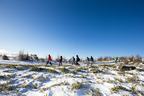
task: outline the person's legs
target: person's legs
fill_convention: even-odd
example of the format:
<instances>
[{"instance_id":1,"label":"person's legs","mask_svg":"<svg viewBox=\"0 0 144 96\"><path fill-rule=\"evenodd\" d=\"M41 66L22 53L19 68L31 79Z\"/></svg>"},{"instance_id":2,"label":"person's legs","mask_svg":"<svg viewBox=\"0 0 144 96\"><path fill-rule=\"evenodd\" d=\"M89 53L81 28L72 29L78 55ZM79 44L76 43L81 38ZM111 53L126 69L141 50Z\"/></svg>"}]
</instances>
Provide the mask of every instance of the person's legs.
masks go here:
<instances>
[{"instance_id":1,"label":"person's legs","mask_svg":"<svg viewBox=\"0 0 144 96\"><path fill-rule=\"evenodd\" d=\"M59 66L61 66L61 59L59 62Z\"/></svg>"},{"instance_id":2,"label":"person's legs","mask_svg":"<svg viewBox=\"0 0 144 96\"><path fill-rule=\"evenodd\" d=\"M89 61L87 61L87 66L89 66Z\"/></svg>"},{"instance_id":3,"label":"person's legs","mask_svg":"<svg viewBox=\"0 0 144 96\"><path fill-rule=\"evenodd\" d=\"M80 65L77 61L77 65L79 66Z\"/></svg>"},{"instance_id":4,"label":"person's legs","mask_svg":"<svg viewBox=\"0 0 144 96\"><path fill-rule=\"evenodd\" d=\"M72 65L76 64L75 63L75 61L72 61Z\"/></svg>"},{"instance_id":5,"label":"person's legs","mask_svg":"<svg viewBox=\"0 0 144 96\"><path fill-rule=\"evenodd\" d=\"M60 60L59 62L59 67L60 65Z\"/></svg>"},{"instance_id":6,"label":"person's legs","mask_svg":"<svg viewBox=\"0 0 144 96\"><path fill-rule=\"evenodd\" d=\"M93 65L93 61L91 61L91 67Z\"/></svg>"},{"instance_id":7,"label":"person's legs","mask_svg":"<svg viewBox=\"0 0 144 96\"><path fill-rule=\"evenodd\" d=\"M76 61L76 65L81 65L77 62L79 61Z\"/></svg>"},{"instance_id":8,"label":"person's legs","mask_svg":"<svg viewBox=\"0 0 144 96\"><path fill-rule=\"evenodd\" d=\"M46 64L47 66L49 63L49 61L47 61Z\"/></svg>"},{"instance_id":9,"label":"person's legs","mask_svg":"<svg viewBox=\"0 0 144 96\"><path fill-rule=\"evenodd\" d=\"M59 66L61 66L61 61L59 61Z\"/></svg>"},{"instance_id":10,"label":"person's legs","mask_svg":"<svg viewBox=\"0 0 144 96\"><path fill-rule=\"evenodd\" d=\"M52 67L52 62L50 60L49 62Z\"/></svg>"},{"instance_id":11,"label":"person's legs","mask_svg":"<svg viewBox=\"0 0 144 96\"><path fill-rule=\"evenodd\" d=\"M77 60L75 64L77 65L78 64Z\"/></svg>"},{"instance_id":12,"label":"person's legs","mask_svg":"<svg viewBox=\"0 0 144 96\"><path fill-rule=\"evenodd\" d=\"M61 65L62 67L62 63L61 61Z\"/></svg>"}]
</instances>

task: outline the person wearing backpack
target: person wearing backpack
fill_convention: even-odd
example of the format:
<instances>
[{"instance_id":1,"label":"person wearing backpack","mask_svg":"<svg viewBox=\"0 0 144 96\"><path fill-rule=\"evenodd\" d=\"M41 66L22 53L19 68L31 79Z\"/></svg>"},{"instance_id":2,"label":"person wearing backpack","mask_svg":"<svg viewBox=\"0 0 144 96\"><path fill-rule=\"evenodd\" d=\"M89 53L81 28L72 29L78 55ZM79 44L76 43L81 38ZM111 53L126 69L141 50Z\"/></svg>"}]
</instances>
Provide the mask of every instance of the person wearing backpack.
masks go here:
<instances>
[{"instance_id":1,"label":"person wearing backpack","mask_svg":"<svg viewBox=\"0 0 144 96\"><path fill-rule=\"evenodd\" d=\"M80 59L78 55L76 55L76 65L81 65L79 63Z\"/></svg>"},{"instance_id":2,"label":"person wearing backpack","mask_svg":"<svg viewBox=\"0 0 144 96\"><path fill-rule=\"evenodd\" d=\"M91 66L92 66L94 62L94 58L91 56L90 60Z\"/></svg>"}]
</instances>

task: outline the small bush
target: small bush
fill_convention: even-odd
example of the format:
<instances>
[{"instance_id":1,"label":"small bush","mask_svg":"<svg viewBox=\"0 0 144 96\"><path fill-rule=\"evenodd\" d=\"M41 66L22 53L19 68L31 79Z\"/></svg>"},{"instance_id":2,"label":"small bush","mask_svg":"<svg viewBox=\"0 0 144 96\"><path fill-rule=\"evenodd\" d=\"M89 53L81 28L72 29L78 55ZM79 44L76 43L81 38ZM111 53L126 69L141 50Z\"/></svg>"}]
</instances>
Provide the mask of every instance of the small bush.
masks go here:
<instances>
[{"instance_id":1,"label":"small bush","mask_svg":"<svg viewBox=\"0 0 144 96\"><path fill-rule=\"evenodd\" d=\"M46 76L40 75L42 76L40 76L36 79L41 82L43 82L47 80L51 80Z\"/></svg>"},{"instance_id":2,"label":"small bush","mask_svg":"<svg viewBox=\"0 0 144 96\"><path fill-rule=\"evenodd\" d=\"M24 70L29 69L29 67L25 66L16 66L15 68L18 70Z\"/></svg>"},{"instance_id":3,"label":"small bush","mask_svg":"<svg viewBox=\"0 0 144 96\"><path fill-rule=\"evenodd\" d=\"M112 88L111 87L112 92L117 92L121 90L129 91L129 90L122 86L116 86Z\"/></svg>"},{"instance_id":4,"label":"small bush","mask_svg":"<svg viewBox=\"0 0 144 96\"><path fill-rule=\"evenodd\" d=\"M7 55L3 55L2 58L4 60L9 60L8 56Z\"/></svg>"},{"instance_id":5,"label":"small bush","mask_svg":"<svg viewBox=\"0 0 144 96\"><path fill-rule=\"evenodd\" d=\"M5 80L12 79L10 78L15 78L15 74L10 74L12 75L8 75L0 76L0 79Z\"/></svg>"},{"instance_id":6,"label":"small bush","mask_svg":"<svg viewBox=\"0 0 144 96\"><path fill-rule=\"evenodd\" d=\"M55 70L53 69L48 69L48 72L51 73L60 73Z\"/></svg>"},{"instance_id":7,"label":"small bush","mask_svg":"<svg viewBox=\"0 0 144 96\"><path fill-rule=\"evenodd\" d=\"M117 83L117 81L115 80L109 80L106 82L111 83Z\"/></svg>"},{"instance_id":8,"label":"small bush","mask_svg":"<svg viewBox=\"0 0 144 96\"><path fill-rule=\"evenodd\" d=\"M132 76L134 77L127 77L127 82L129 83L133 82L134 83L138 82L138 77L136 76Z\"/></svg>"},{"instance_id":9,"label":"small bush","mask_svg":"<svg viewBox=\"0 0 144 96\"><path fill-rule=\"evenodd\" d=\"M80 78L86 78L86 76L85 75L81 75Z\"/></svg>"},{"instance_id":10,"label":"small bush","mask_svg":"<svg viewBox=\"0 0 144 96\"><path fill-rule=\"evenodd\" d=\"M59 86L64 85L69 85L69 83L67 82L59 82L61 83L57 83L45 88L42 88L41 91L45 91L50 89L50 88Z\"/></svg>"},{"instance_id":11,"label":"small bush","mask_svg":"<svg viewBox=\"0 0 144 96\"><path fill-rule=\"evenodd\" d=\"M12 91L16 89L16 87L9 84L10 83L6 83L4 84L0 84L0 90L5 92L8 91Z\"/></svg>"},{"instance_id":12,"label":"small bush","mask_svg":"<svg viewBox=\"0 0 144 96\"><path fill-rule=\"evenodd\" d=\"M31 54L30 59L30 60L35 61L39 61L40 60L36 54Z\"/></svg>"},{"instance_id":13,"label":"small bush","mask_svg":"<svg viewBox=\"0 0 144 96\"><path fill-rule=\"evenodd\" d=\"M4 80L9 79L5 76L0 76L0 81L1 79Z\"/></svg>"},{"instance_id":14,"label":"small bush","mask_svg":"<svg viewBox=\"0 0 144 96\"><path fill-rule=\"evenodd\" d=\"M92 92L92 96L103 96L99 89L93 89L91 90Z\"/></svg>"},{"instance_id":15,"label":"small bush","mask_svg":"<svg viewBox=\"0 0 144 96\"><path fill-rule=\"evenodd\" d=\"M33 78L34 79L32 74L28 74L21 77L24 78L29 78L29 79Z\"/></svg>"},{"instance_id":16,"label":"small bush","mask_svg":"<svg viewBox=\"0 0 144 96\"><path fill-rule=\"evenodd\" d=\"M71 71L72 74L77 74L77 71Z\"/></svg>"},{"instance_id":17,"label":"small bush","mask_svg":"<svg viewBox=\"0 0 144 96\"><path fill-rule=\"evenodd\" d=\"M80 72L84 70L85 70L89 69L85 67L80 67L75 70L78 72Z\"/></svg>"},{"instance_id":18,"label":"small bush","mask_svg":"<svg viewBox=\"0 0 144 96\"><path fill-rule=\"evenodd\" d=\"M17 68L15 67L17 66L13 65L9 64L11 65L7 65L4 67L12 69L13 68Z\"/></svg>"},{"instance_id":19,"label":"small bush","mask_svg":"<svg viewBox=\"0 0 144 96\"><path fill-rule=\"evenodd\" d=\"M123 80L119 78L115 78L115 80L121 83L124 82Z\"/></svg>"},{"instance_id":20,"label":"small bush","mask_svg":"<svg viewBox=\"0 0 144 96\"><path fill-rule=\"evenodd\" d=\"M82 87L82 83L76 82L77 83L73 83L72 86L72 90L76 89L80 89Z\"/></svg>"},{"instance_id":21,"label":"small bush","mask_svg":"<svg viewBox=\"0 0 144 96\"><path fill-rule=\"evenodd\" d=\"M64 67L59 69L61 70L60 71L63 73L69 73L71 71L69 70Z\"/></svg>"},{"instance_id":22,"label":"small bush","mask_svg":"<svg viewBox=\"0 0 144 96\"><path fill-rule=\"evenodd\" d=\"M58 73L56 70L52 69L40 68L36 67L32 67L30 70L30 71L43 72L56 73Z\"/></svg>"},{"instance_id":23,"label":"small bush","mask_svg":"<svg viewBox=\"0 0 144 96\"><path fill-rule=\"evenodd\" d=\"M137 90L136 85L133 85L131 88L131 92L134 93L136 93Z\"/></svg>"},{"instance_id":24,"label":"small bush","mask_svg":"<svg viewBox=\"0 0 144 96\"><path fill-rule=\"evenodd\" d=\"M95 68L92 68L90 71L93 73L101 73L104 72L100 70Z\"/></svg>"},{"instance_id":25,"label":"small bush","mask_svg":"<svg viewBox=\"0 0 144 96\"><path fill-rule=\"evenodd\" d=\"M29 61L31 59L29 55L30 54L24 54L24 52L22 51L20 51L18 57L17 57L19 61Z\"/></svg>"},{"instance_id":26,"label":"small bush","mask_svg":"<svg viewBox=\"0 0 144 96\"><path fill-rule=\"evenodd\" d=\"M36 89L38 88L38 84L36 82L35 84L31 82L32 83L26 84L24 84L19 87L25 88Z\"/></svg>"}]
</instances>

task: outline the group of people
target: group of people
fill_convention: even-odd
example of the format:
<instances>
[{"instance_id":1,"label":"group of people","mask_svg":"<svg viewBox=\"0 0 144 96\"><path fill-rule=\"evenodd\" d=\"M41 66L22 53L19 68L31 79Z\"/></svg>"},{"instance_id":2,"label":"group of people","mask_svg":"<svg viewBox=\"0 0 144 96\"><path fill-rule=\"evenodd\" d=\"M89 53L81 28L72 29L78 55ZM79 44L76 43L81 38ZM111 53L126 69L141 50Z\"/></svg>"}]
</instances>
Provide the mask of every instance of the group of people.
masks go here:
<instances>
[{"instance_id":1,"label":"group of people","mask_svg":"<svg viewBox=\"0 0 144 96\"><path fill-rule=\"evenodd\" d=\"M91 55L90 59L88 56L87 59L87 66L91 65L91 67L94 62L94 59Z\"/></svg>"},{"instance_id":2,"label":"group of people","mask_svg":"<svg viewBox=\"0 0 144 96\"><path fill-rule=\"evenodd\" d=\"M51 55L49 53L46 64L48 65L48 64L52 65L52 60L53 62ZM59 66L62 66L63 58L61 55L58 61L59 62Z\"/></svg>"},{"instance_id":3,"label":"group of people","mask_svg":"<svg viewBox=\"0 0 144 96\"><path fill-rule=\"evenodd\" d=\"M81 65L79 64L80 60L80 59L78 55L77 54L75 59L75 57L72 57L72 65Z\"/></svg>"},{"instance_id":4,"label":"group of people","mask_svg":"<svg viewBox=\"0 0 144 96\"><path fill-rule=\"evenodd\" d=\"M81 65L79 63L81 60L77 54L75 58L74 55L71 60L72 65ZM87 59L87 64L89 67L90 63L91 65L94 63L94 59L91 55L90 59L88 56ZM49 54L47 59L47 63L45 64L49 65L48 64L52 65L52 60L53 62L51 55ZM63 57L61 55L60 58L58 60L59 66L62 66L63 62Z\"/></svg>"}]
</instances>

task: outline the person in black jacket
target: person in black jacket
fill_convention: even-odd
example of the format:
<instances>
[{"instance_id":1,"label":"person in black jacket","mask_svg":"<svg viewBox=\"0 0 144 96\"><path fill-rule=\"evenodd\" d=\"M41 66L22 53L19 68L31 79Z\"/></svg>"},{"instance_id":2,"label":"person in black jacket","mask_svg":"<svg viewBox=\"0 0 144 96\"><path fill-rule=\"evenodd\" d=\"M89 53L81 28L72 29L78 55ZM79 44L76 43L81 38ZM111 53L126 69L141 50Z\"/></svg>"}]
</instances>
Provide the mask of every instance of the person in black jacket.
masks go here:
<instances>
[{"instance_id":1,"label":"person in black jacket","mask_svg":"<svg viewBox=\"0 0 144 96\"><path fill-rule=\"evenodd\" d=\"M76 64L74 63L76 62L75 57L72 57L72 65Z\"/></svg>"},{"instance_id":2,"label":"person in black jacket","mask_svg":"<svg viewBox=\"0 0 144 96\"><path fill-rule=\"evenodd\" d=\"M115 63L118 63L119 58L117 56L115 59Z\"/></svg>"},{"instance_id":3,"label":"person in black jacket","mask_svg":"<svg viewBox=\"0 0 144 96\"><path fill-rule=\"evenodd\" d=\"M61 55L59 61L59 66L62 66L63 58Z\"/></svg>"},{"instance_id":4,"label":"person in black jacket","mask_svg":"<svg viewBox=\"0 0 144 96\"><path fill-rule=\"evenodd\" d=\"M91 55L90 62L92 67L93 62L94 64L94 59Z\"/></svg>"},{"instance_id":5,"label":"person in black jacket","mask_svg":"<svg viewBox=\"0 0 144 96\"><path fill-rule=\"evenodd\" d=\"M76 65L81 65L78 63L80 60L80 59L78 55L76 55Z\"/></svg>"},{"instance_id":6,"label":"person in black jacket","mask_svg":"<svg viewBox=\"0 0 144 96\"><path fill-rule=\"evenodd\" d=\"M90 58L88 56L86 60L87 62L87 66L89 66L90 62Z\"/></svg>"}]
</instances>

